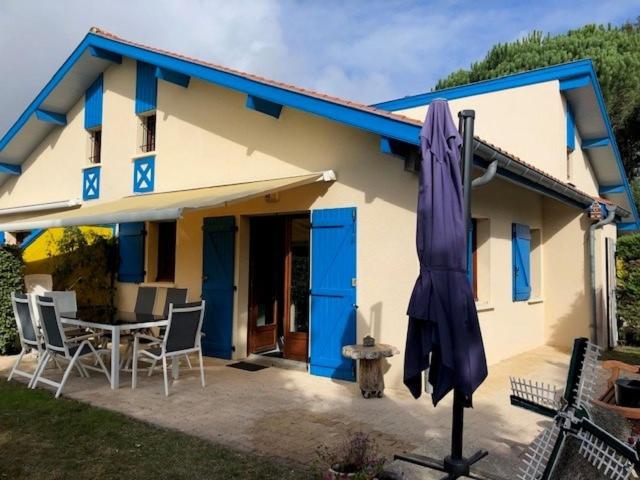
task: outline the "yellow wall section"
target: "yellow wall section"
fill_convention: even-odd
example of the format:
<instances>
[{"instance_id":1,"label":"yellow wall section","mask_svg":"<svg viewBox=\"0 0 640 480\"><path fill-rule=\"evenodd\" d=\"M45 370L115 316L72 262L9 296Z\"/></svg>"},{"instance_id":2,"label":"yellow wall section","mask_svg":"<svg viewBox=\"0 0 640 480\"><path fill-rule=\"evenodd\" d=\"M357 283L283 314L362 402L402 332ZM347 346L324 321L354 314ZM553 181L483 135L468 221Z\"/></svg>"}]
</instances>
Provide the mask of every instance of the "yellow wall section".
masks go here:
<instances>
[{"instance_id":1,"label":"yellow wall section","mask_svg":"<svg viewBox=\"0 0 640 480\"><path fill-rule=\"evenodd\" d=\"M59 252L56 246L56 242L63 236L64 228L53 228L45 231L23 250L23 259L25 263L25 274L44 273L51 273L47 263L50 257L58 254ZM80 227L80 230L85 234L91 233L105 237L110 238L113 231L111 227Z\"/></svg>"},{"instance_id":2,"label":"yellow wall section","mask_svg":"<svg viewBox=\"0 0 640 480\"><path fill-rule=\"evenodd\" d=\"M475 134L563 181L570 181L588 194L597 195L598 191L597 184L582 152L576 152L572 168L573 177L569 178L567 174L566 131L565 104L559 88L558 80L478 95L448 101L452 112L456 117L459 110L472 109L476 111ZM420 106L396 112L422 121L425 117L428 106Z\"/></svg>"}]
</instances>

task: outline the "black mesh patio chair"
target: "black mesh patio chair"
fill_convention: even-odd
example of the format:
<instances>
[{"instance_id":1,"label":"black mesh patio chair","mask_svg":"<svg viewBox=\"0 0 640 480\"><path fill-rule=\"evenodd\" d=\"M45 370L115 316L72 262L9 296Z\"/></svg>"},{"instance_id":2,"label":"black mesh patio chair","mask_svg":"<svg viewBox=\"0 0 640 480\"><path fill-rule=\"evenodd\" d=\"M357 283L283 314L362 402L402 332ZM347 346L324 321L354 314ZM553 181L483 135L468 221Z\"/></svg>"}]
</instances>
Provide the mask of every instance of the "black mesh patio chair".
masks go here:
<instances>
[{"instance_id":1,"label":"black mesh patio chair","mask_svg":"<svg viewBox=\"0 0 640 480\"><path fill-rule=\"evenodd\" d=\"M56 388L56 399L60 396L71 371L77 366L81 376L89 376L88 370L94 370L104 373L110 384L110 376L100 355L104 351L97 351L90 340L96 339L101 335L94 333L72 337L68 337L63 327L57 307L53 299L49 297L38 296L36 302L40 313L41 327L44 340L44 352L41 356L30 388L35 388L40 382ZM46 364L50 358L58 359L69 362L62 379L59 383L43 377ZM81 358L92 356L99 367L82 363Z\"/></svg>"},{"instance_id":2,"label":"black mesh patio chair","mask_svg":"<svg viewBox=\"0 0 640 480\"><path fill-rule=\"evenodd\" d=\"M153 314L157 291L156 287L139 287L137 293L136 301L134 309L134 313L147 314Z\"/></svg>"},{"instance_id":3,"label":"black mesh patio chair","mask_svg":"<svg viewBox=\"0 0 640 480\"><path fill-rule=\"evenodd\" d=\"M169 309L171 304L178 305L186 304L187 300L188 289L184 288L167 288L166 296L164 305L163 314L164 317L167 318L169 314Z\"/></svg>"},{"instance_id":4,"label":"black mesh patio chair","mask_svg":"<svg viewBox=\"0 0 640 480\"><path fill-rule=\"evenodd\" d=\"M8 377L9 381L16 375L28 378L30 386L36 372L27 372L18 368L25 355L32 352L36 352L39 359L42 354L43 346L42 337L31 313L28 296L25 294L11 292L11 300L21 347L21 350L16 360Z\"/></svg>"},{"instance_id":5,"label":"black mesh patio chair","mask_svg":"<svg viewBox=\"0 0 640 480\"><path fill-rule=\"evenodd\" d=\"M204 389L205 381L201 344L201 331L205 306L205 301L196 302L180 305L171 304L169 308L168 323L165 334L162 339L139 333L134 336L132 379L132 390L137 387L138 357L146 357L154 361L162 361L164 380L165 395L169 396L169 387L167 363L168 358L178 362L178 357L191 353L198 353L200 366L201 384ZM140 349L141 338L149 341L148 349Z\"/></svg>"}]
</instances>

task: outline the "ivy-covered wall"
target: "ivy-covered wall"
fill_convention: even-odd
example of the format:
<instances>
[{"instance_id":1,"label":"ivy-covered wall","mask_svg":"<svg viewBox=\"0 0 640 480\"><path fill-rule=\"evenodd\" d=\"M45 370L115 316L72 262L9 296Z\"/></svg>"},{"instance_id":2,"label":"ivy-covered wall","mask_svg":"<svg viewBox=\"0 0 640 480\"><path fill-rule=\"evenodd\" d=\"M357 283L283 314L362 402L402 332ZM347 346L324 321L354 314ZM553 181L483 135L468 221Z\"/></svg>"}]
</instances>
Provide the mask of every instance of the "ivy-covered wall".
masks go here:
<instances>
[{"instance_id":1,"label":"ivy-covered wall","mask_svg":"<svg viewBox=\"0 0 640 480\"><path fill-rule=\"evenodd\" d=\"M637 233L620 237L617 243L617 267L618 287L617 291L618 315L623 324L621 333L621 337L627 344L640 345L640 234Z\"/></svg>"},{"instance_id":2,"label":"ivy-covered wall","mask_svg":"<svg viewBox=\"0 0 640 480\"><path fill-rule=\"evenodd\" d=\"M19 342L10 296L12 292L23 290L23 275L24 265L20 251L18 248L10 246L0 246L0 354L4 355L15 353L19 350Z\"/></svg>"}]
</instances>

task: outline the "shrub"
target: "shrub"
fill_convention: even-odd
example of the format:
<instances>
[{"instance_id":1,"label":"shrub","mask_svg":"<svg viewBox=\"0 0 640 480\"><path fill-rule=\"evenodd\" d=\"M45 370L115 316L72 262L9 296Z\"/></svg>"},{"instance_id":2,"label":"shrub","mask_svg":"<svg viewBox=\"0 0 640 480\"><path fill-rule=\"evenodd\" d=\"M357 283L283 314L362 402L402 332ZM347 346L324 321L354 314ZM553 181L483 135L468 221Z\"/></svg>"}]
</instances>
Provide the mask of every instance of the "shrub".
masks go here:
<instances>
[{"instance_id":1,"label":"shrub","mask_svg":"<svg viewBox=\"0 0 640 480\"><path fill-rule=\"evenodd\" d=\"M10 296L12 292L23 290L23 273L24 265L20 251L17 247L9 246L0 246L0 354L6 355L18 352L19 342Z\"/></svg>"},{"instance_id":2,"label":"shrub","mask_svg":"<svg viewBox=\"0 0 640 480\"><path fill-rule=\"evenodd\" d=\"M114 302L115 290L114 263L117 259L115 239L105 237L90 231L83 232L77 227L67 227L58 241L52 240L49 246L54 290L75 290L79 305L95 305L112 306Z\"/></svg>"},{"instance_id":3,"label":"shrub","mask_svg":"<svg viewBox=\"0 0 640 480\"><path fill-rule=\"evenodd\" d=\"M621 337L629 344L640 344L640 234L633 234L620 237L617 244L617 278L618 282L617 289L618 315L622 322Z\"/></svg>"}]
</instances>

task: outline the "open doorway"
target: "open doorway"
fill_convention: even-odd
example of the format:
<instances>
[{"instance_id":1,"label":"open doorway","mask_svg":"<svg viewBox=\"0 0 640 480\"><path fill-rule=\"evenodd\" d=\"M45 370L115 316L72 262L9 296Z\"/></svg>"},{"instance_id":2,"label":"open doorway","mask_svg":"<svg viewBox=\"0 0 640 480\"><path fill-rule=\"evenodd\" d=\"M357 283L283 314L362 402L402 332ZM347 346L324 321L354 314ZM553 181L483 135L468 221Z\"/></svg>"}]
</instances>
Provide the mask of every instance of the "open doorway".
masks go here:
<instances>
[{"instance_id":1,"label":"open doorway","mask_svg":"<svg viewBox=\"0 0 640 480\"><path fill-rule=\"evenodd\" d=\"M308 358L309 324L310 250L310 218L308 214L285 215L252 217L250 223L249 310L249 353L271 356L306 362Z\"/></svg>"}]
</instances>

